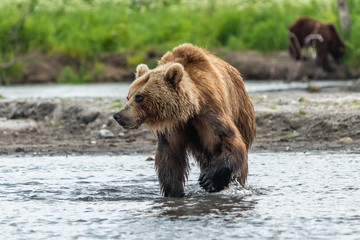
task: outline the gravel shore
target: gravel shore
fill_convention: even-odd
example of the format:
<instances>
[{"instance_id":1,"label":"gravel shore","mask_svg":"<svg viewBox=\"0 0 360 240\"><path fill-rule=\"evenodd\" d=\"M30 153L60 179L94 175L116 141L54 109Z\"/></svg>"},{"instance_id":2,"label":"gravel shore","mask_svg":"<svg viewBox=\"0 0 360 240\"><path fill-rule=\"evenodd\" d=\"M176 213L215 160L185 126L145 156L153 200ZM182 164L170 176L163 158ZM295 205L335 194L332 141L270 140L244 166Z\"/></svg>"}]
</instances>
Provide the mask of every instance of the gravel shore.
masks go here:
<instances>
[{"instance_id":1,"label":"gravel shore","mask_svg":"<svg viewBox=\"0 0 360 240\"><path fill-rule=\"evenodd\" d=\"M119 99L109 98L68 98L66 99L23 99L19 100L5 99L0 99L0 155L58 155L81 154L144 154L153 155L156 147L156 136L144 127L136 130L124 130L111 118L121 103ZM257 136L250 151L256 152L267 151L346 151L360 152L360 94L339 89L333 89L317 93L313 93L296 91L292 92L276 92L256 94L250 94L256 112ZM126 101L121 98L122 104Z\"/></svg>"}]
</instances>

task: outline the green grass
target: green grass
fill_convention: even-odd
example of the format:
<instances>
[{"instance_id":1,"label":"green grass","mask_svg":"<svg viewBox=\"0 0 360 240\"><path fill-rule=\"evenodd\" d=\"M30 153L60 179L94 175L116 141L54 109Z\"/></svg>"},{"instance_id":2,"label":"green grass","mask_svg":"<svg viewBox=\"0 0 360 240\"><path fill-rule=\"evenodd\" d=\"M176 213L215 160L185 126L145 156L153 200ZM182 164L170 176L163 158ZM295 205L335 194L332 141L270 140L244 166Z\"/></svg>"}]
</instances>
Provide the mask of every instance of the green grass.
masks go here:
<instances>
[{"instance_id":1,"label":"green grass","mask_svg":"<svg viewBox=\"0 0 360 240\"><path fill-rule=\"evenodd\" d=\"M360 102L356 101L355 101L352 103L350 104L354 106L359 106L360 108Z\"/></svg>"},{"instance_id":2,"label":"green grass","mask_svg":"<svg viewBox=\"0 0 360 240\"><path fill-rule=\"evenodd\" d=\"M110 107L110 111L111 110L119 109L123 107L123 105L119 104L115 105L114 105Z\"/></svg>"},{"instance_id":3,"label":"green grass","mask_svg":"<svg viewBox=\"0 0 360 240\"><path fill-rule=\"evenodd\" d=\"M55 128L63 125L63 123L61 122L55 122L53 123L52 123L48 126L53 127Z\"/></svg>"},{"instance_id":4,"label":"green grass","mask_svg":"<svg viewBox=\"0 0 360 240\"><path fill-rule=\"evenodd\" d=\"M4 98L2 94L0 94L0 99L3 99Z\"/></svg>"},{"instance_id":5,"label":"green grass","mask_svg":"<svg viewBox=\"0 0 360 240\"><path fill-rule=\"evenodd\" d=\"M304 109L300 109L299 112L299 114L304 115L308 114L307 113Z\"/></svg>"},{"instance_id":6,"label":"green grass","mask_svg":"<svg viewBox=\"0 0 360 240\"><path fill-rule=\"evenodd\" d=\"M263 97L258 97L253 100L256 100L260 102L264 101L266 99Z\"/></svg>"},{"instance_id":7,"label":"green grass","mask_svg":"<svg viewBox=\"0 0 360 240\"><path fill-rule=\"evenodd\" d=\"M240 0L184 1L179 0L155 1L146 0L140 1L124 0L120 1L110 0L60 0L56 1L48 0L3 0L0 4L0 63L11 61L14 57L34 51L39 51L51 54L56 53L64 54L81 60L94 58L99 55L116 52L135 52L127 59L131 64L135 65L143 61L145 50L154 49L161 52L166 51L181 43L188 42L211 49L245 50L249 49L263 51L287 50L287 27L298 17L302 15L308 15L320 20L334 22L339 30L339 21L336 0L312 0L299 2L290 0L279 0L257 1ZM358 66L360 62L360 4L356 4L358 0L347 0L351 11L352 23L351 33L339 32L347 42L348 49L345 60L348 65ZM89 69L84 65L84 71L76 72L69 67L62 71L62 77L58 80L77 83L89 81L89 76L95 73L87 74L83 73ZM3 71L9 71L5 74L16 74L16 70L20 66L16 66L12 69L0 70L0 77ZM101 71L102 66L98 65L94 71Z\"/></svg>"},{"instance_id":8,"label":"green grass","mask_svg":"<svg viewBox=\"0 0 360 240\"><path fill-rule=\"evenodd\" d=\"M123 107L122 102L122 100L120 99L117 99L113 100L113 103L116 103L114 105L110 107L110 110L119 109Z\"/></svg>"},{"instance_id":9,"label":"green grass","mask_svg":"<svg viewBox=\"0 0 360 240\"><path fill-rule=\"evenodd\" d=\"M357 110L358 108L360 111L360 102L356 101L355 101L350 105L355 106L357 106ZM1 94L0 97L1 99Z\"/></svg>"}]
</instances>

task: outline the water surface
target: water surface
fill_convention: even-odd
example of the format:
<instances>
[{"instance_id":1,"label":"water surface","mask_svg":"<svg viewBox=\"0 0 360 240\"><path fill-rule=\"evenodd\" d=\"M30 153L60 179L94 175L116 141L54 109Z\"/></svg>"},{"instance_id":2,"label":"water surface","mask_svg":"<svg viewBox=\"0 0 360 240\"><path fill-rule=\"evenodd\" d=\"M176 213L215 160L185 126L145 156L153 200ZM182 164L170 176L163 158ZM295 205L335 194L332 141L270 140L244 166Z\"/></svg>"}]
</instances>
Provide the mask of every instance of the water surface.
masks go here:
<instances>
[{"instance_id":1,"label":"water surface","mask_svg":"<svg viewBox=\"0 0 360 240\"><path fill-rule=\"evenodd\" d=\"M91 83L87 84L38 84L24 85L4 86L0 86L0 93L3 97L12 99L25 98L51 98L56 97L60 98L79 97L89 97L102 98L107 97L122 98L126 97L129 89L130 83ZM291 82L287 83L282 81L272 81L269 80L265 81L245 81L246 90L251 93L274 91L299 90L305 90L309 83L299 82ZM351 85L351 81L313 81L322 88L347 86Z\"/></svg>"},{"instance_id":2,"label":"water surface","mask_svg":"<svg viewBox=\"0 0 360 240\"><path fill-rule=\"evenodd\" d=\"M236 239L240 238L273 239L360 239L360 191L359 187L360 167L360 154L304 153L254 153L249 156L250 175L245 189L235 184L223 192L211 194L205 192L198 187L197 180L200 171L192 160L191 173L187 184L186 197L179 199L165 199L160 194L153 161L144 161L148 156L90 156L12 157L0 156L0 236L4 239L193 239Z\"/></svg>"}]
</instances>

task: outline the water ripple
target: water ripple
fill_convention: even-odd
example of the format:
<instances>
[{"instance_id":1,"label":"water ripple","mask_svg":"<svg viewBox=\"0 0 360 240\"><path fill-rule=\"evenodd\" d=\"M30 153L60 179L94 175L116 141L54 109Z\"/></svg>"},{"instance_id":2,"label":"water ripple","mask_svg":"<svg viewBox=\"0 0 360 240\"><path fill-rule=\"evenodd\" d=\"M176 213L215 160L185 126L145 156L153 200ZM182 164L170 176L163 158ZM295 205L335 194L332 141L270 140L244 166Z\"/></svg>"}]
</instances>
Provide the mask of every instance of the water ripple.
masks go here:
<instances>
[{"instance_id":1,"label":"water ripple","mask_svg":"<svg viewBox=\"0 0 360 240\"><path fill-rule=\"evenodd\" d=\"M360 216L357 211L360 207L360 189L356 180L360 177L360 154L298 153L256 153L249 156L251 174L245 189L235 183L221 193L207 193L199 187L197 180L199 173L197 166L191 161L192 170L186 185L186 193L184 198L167 199L161 196L153 162L144 161L145 156L108 156L28 157L22 158L4 157L0 162L0 233L3 239L47 239L51 238L70 239L109 238L124 239L227 239L250 238L262 239L267 238L283 239L334 238L356 239L360 234Z\"/></svg>"}]
</instances>

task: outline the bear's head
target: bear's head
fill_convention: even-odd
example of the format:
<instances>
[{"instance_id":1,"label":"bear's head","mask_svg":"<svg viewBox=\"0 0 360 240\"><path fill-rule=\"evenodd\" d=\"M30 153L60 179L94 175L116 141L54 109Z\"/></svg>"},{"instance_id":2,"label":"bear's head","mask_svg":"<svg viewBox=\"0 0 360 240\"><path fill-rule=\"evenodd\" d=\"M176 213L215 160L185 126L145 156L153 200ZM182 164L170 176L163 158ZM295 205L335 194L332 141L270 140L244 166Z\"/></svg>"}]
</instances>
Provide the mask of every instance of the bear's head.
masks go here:
<instances>
[{"instance_id":1,"label":"bear's head","mask_svg":"<svg viewBox=\"0 0 360 240\"><path fill-rule=\"evenodd\" d=\"M160 131L171 130L171 128L187 121L199 111L199 100L196 87L182 65L179 63L170 62L159 66L151 71L146 64L140 64L136 70L136 78L131 85L127 98L128 101L122 109L114 115L115 120L126 129L135 129L139 127L144 123L153 131Z\"/></svg>"}]
</instances>

